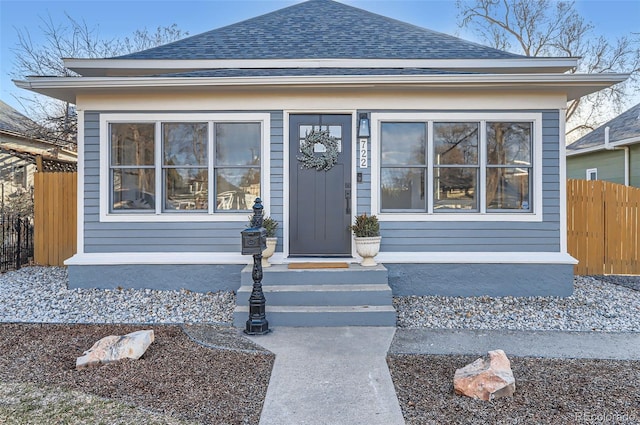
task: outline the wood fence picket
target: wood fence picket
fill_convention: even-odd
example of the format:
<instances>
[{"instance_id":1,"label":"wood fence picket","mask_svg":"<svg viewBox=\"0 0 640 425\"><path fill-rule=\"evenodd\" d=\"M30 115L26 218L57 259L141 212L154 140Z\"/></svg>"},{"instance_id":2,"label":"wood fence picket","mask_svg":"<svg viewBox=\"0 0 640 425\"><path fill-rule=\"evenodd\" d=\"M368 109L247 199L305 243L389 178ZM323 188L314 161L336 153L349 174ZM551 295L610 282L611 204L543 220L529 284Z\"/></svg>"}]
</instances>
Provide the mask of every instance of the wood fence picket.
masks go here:
<instances>
[{"instance_id":1,"label":"wood fence picket","mask_svg":"<svg viewBox=\"0 0 640 425\"><path fill-rule=\"evenodd\" d=\"M574 270L576 275L622 274L640 274L638 222L640 205L640 189L603 181L572 180L567 180L567 226L568 236L567 240L568 252L579 261Z\"/></svg>"},{"instance_id":2,"label":"wood fence picket","mask_svg":"<svg viewBox=\"0 0 640 425\"><path fill-rule=\"evenodd\" d=\"M77 249L77 242L76 238L77 230L77 172L36 172L34 176L34 222L35 226L34 247L34 260L36 264L56 266L62 266L65 260L74 255Z\"/></svg>"}]
</instances>

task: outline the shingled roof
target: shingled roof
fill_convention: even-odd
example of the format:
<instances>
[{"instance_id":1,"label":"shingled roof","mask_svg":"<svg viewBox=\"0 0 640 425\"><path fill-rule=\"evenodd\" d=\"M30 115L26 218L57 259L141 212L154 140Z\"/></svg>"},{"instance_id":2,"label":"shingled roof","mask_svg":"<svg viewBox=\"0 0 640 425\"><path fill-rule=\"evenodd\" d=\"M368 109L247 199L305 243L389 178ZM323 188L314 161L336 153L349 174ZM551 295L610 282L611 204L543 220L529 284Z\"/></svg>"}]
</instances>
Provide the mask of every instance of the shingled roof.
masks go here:
<instances>
[{"instance_id":1,"label":"shingled roof","mask_svg":"<svg viewBox=\"0 0 640 425\"><path fill-rule=\"evenodd\" d=\"M34 122L4 102L0 100L0 131L5 131L20 134L32 134L39 125Z\"/></svg>"},{"instance_id":2,"label":"shingled roof","mask_svg":"<svg viewBox=\"0 0 640 425\"><path fill-rule=\"evenodd\" d=\"M611 143L614 143L630 139L638 139L640 142L640 103L639 103L586 135L566 147L568 151L575 151L588 148L592 148L601 145L604 147L605 133L605 128L609 126L609 138Z\"/></svg>"},{"instance_id":3,"label":"shingled roof","mask_svg":"<svg viewBox=\"0 0 640 425\"><path fill-rule=\"evenodd\" d=\"M330 0L311 0L238 23L210 31L168 44L139 52L118 57L119 59L329 59L504 59L525 57L484 46L441 33L433 31Z\"/></svg>"}]
</instances>

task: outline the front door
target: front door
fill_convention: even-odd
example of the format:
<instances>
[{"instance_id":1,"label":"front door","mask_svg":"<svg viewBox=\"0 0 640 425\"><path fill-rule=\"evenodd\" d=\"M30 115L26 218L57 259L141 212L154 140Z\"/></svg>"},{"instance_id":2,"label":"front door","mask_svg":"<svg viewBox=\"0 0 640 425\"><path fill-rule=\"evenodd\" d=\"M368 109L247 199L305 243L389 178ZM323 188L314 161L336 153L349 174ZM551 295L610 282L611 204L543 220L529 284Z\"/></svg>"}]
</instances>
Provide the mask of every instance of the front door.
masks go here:
<instances>
[{"instance_id":1,"label":"front door","mask_svg":"<svg viewBox=\"0 0 640 425\"><path fill-rule=\"evenodd\" d=\"M351 235L349 228L352 218L351 207L351 115L320 115L290 115L289 135L290 215L289 250L290 256L317 256L321 257L340 256L351 256ZM328 129L331 136L336 137L339 142L339 153L337 162L329 171L318 171L314 169L303 169L299 160L301 143L309 131Z\"/></svg>"}]
</instances>

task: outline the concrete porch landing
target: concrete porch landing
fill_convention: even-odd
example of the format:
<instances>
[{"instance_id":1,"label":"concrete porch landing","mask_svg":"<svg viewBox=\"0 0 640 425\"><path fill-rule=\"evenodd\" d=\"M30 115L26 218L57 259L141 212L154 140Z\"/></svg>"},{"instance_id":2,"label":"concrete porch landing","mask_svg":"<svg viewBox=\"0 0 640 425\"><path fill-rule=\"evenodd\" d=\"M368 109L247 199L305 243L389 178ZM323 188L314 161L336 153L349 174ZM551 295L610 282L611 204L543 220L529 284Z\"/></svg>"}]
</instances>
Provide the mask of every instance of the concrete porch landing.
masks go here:
<instances>
[{"instance_id":1,"label":"concrete porch landing","mask_svg":"<svg viewBox=\"0 0 640 425\"><path fill-rule=\"evenodd\" d=\"M385 266L363 267L358 264L350 264L348 268L314 269L288 269L287 264L277 264L263 270L262 286L266 301L266 313L270 326L396 326L396 313L392 303L392 291L388 284L388 273ZM234 311L234 326L244 329L249 313L248 301L253 287L252 266L248 265L241 271L241 286L237 292L236 307Z\"/></svg>"}]
</instances>

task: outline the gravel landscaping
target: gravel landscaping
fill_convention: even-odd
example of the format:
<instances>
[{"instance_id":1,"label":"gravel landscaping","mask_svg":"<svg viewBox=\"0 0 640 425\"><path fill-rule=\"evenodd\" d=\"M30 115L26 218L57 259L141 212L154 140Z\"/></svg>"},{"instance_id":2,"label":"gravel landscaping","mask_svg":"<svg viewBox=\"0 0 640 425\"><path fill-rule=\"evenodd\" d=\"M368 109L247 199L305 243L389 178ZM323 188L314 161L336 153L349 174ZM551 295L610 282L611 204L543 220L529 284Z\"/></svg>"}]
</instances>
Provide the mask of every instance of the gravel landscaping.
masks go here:
<instances>
[{"instance_id":1,"label":"gravel landscaping","mask_svg":"<svg viewBox=\"0 0 640 425\"><path fill-rule=\"evenodd\" d=\"M640 278L627 276L604 276L599 278L578 276L574 280L574 295L565 298L551 297L471 297L467 298L449 297L395 297L394 302L398 315L398 327L424 327L436 329L489 329L635 332L640 331ZM197 293L183 290L173 291L119 289L113 290L83 289L67 289L68 276L64 267L27 267L17 271L0 275L0 322L57 323L144 323L155 324L210 323L231 324L235 298L233 292Z\"/></svg>"},{"instance_id":2,"label":"gravel landscaping","mask_svg":"<svg viewBox=\"0 0 640 425\"><path fill-rule=\"evenodd\" d=\"M630 282L640 282L639 277L626 277L624 286L617 283L621 281L607 275L607 281L592 277L576 276L574 280L574 292L572 296L564 298L554 297L439 297L435 296L423 297L412 296L394 298L394 305L398 313L398 327L424 327L436 329L486 329L588 331L611 332L640 332L640 291L630 288Z\"/></svg>"},{"instance_id":3,"label":"gravel landscaping","mask_svg":"<svg viewBox=\"0 0 640 425\"><path fill-rule=\"evenodd\" d=\"M121 289L110 290L94 289L67 289L68 278L66 268L60 267L36 267L23 268L0 276L0 322L57 323L141 323L164 324L195 323L232 323L232 315L235 304L235 296L232 292L198 293L185 290L170 291Z\"/></svg>"}]
</instances>

